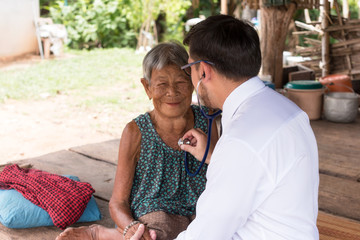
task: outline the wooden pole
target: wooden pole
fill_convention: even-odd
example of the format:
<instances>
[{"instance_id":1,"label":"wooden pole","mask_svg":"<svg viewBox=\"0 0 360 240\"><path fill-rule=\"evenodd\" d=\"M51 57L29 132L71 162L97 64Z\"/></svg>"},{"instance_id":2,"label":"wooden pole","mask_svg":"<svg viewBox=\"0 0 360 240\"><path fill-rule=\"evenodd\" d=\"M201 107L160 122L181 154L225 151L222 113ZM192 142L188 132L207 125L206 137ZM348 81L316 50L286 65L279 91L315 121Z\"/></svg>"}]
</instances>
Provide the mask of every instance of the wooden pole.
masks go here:
<instances>
[{"instance_id":1,"label":"wooden pole","mask_svg":"<svg viewBox=\"0 0 360 240\"><path fill-rule=\"evenodd\" d=\"M324 32L322 36L322 75L323 77L330 74L330 47L329 34L328 32ZM321 12L322 18L322 30L326 29L329 25L329 21L328 19L330 15L330 6L328 0L323 0L323 11Z\"/></svg>"},{"instance_id":2,"label":"wooden pole","mask_svg":"<svg viewBox=\"0 0 360 240\"><path fill-rule=\"evenodd\" d=\"M309 11L308 9L304 9L305 22L307 23L311 23L311 20L310 16Z\"/></svg>"},{"instance_id":3,"label":"wooden pole","mask_svg":"<svg viewBox=\"0 0 360 240\"><path fill-rule=\"evenodd\" d=\"M342 1L343 13L343 17L348 19L350 18L349 9L349 4L348 0L344 0Z\"/></svg>"},{"instance_id":4,"label":"wooden pole","mask_svg":"<svg viewBox=\"0 0 360 240\"><path fill-rule=\"evenodd\" d=\"M228 15L228 11L227 0L221 0L221 14L223 14Z\"/></svg>"},{"instance_id":5,"label":"wooden pole","mask_svg":"<svg viewBox=\"0 0 360 240\"><path fill-rule=\"evenodd\" d=\"M335 9L337 14L338 21L340 26L343 26L343 22L340 14L339 5L337 0L334 0ZM352 68L351 59L349 54L347 54L346 57L347 65L349 73L351 72ZM341 33L341 34L343 41L347 42L345 41L347 40L346 37L345 32L342 28ZM345 49L346 48L349 46L345 45Z\"/></svg>"}]
</instances>

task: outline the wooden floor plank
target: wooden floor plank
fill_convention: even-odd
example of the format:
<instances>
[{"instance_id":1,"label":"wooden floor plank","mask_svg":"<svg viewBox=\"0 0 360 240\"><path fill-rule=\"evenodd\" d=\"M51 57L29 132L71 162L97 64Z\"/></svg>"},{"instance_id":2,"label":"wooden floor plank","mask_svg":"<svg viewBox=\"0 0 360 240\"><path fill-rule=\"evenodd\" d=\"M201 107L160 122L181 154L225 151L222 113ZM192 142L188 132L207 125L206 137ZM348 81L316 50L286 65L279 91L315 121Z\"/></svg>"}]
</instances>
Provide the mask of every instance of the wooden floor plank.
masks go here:
<instances>
[{"instance_id":1,"label":"wooden floor plank","mask_svg":"<svg viewBox=\"0 0 360 240\"><path fill-rule=\"evenodd\" d=\"M360 181L360 152L357 154L352 154L348 153L346 154L338 153L324 152L324 149L319 146L320 149L319 154L320 161L319 164L320 172L323 173L334 176L337 176L351 179L355 181Z\"/></svg>"},{"instance_id":2,"label":"wooden floor plank","mask_svg":"<svg viewBox=\"0 0 360 240\"><path fill-rule=\"evenodd\" d=\"M335 176L347 178L351 179L355 181L360 181L360 114L358 114L357 120L353 123L335 123L324 120L311 121L311 125L314 131L317 140L319 152L319 164L320 172Z\"/></svg>"},{"instance_id":3,"label":"wooden floor plank","mask_svg":"<svg viewBox=\"0 0 360 240\"><path fill-rule=\"evenodd\" d=\"M75 147L70 148L69 150L89 157L96 159L105 161L117 165L118 151L119 147L120 139L116 139L112 140L99 143L91 144Z\"/></svg>"},{"instance_id":4,"label":"wooden floor plank","mask_svg":"<svg viewBox=\"0 0 360 240\"><path fill-rule=\"evenodd\" d=\"M328 240L332 239L341 240L360 240L360 222L337 216L327 213L319 211L317 222L318 227L320 236L320 240Z\"/></svg>"},{"instance_id":5,"label":"wooden floor plank","mask_svg":"<svg viewBox=\"0 0 360 240\"><path fill-rule=\"evenodd\" d=\"M344 179L336 177L323 174L320 174L319 200L319 209L332 213L336 215L343 216L353 219L360 220L360 183L348 179Z\"/></svg>"}]
</instances>

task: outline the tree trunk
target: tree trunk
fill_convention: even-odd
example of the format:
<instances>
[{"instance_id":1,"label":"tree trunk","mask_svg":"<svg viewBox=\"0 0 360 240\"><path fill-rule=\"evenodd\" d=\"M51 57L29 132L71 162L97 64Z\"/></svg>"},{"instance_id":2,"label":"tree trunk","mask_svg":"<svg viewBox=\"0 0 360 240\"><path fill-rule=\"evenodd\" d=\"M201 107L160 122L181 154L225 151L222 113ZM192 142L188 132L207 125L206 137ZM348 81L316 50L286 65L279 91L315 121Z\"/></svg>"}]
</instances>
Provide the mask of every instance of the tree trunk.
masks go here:
<instances>
[{"instance_id":1,"label":"tree trunk","mask_svg":"<svg viewBox=\"0 0 360 240\"><path fill-rule=\"evenodd\" d=\"M276 88L281 88L283 84L282 82L283 60L283 53L285 46L286 35L288 30L289 25L296 9L296 5L294 3L290 3L289 5L277 7L261 7L261 18L260 31L262 58L262 75L271 75L274 84Z\"/></svg>"},{"instance_id":2,"label":"tree trunk","mask_svg":"<svg viewBox=\"0 0 360 240\"><path fill-rule=\"evenodd\" d=\"M237 6L237 2L234 1L236 0L230 0L228 6L228 15L234 16L234 12Z\"/></svg>"}]
</instances>

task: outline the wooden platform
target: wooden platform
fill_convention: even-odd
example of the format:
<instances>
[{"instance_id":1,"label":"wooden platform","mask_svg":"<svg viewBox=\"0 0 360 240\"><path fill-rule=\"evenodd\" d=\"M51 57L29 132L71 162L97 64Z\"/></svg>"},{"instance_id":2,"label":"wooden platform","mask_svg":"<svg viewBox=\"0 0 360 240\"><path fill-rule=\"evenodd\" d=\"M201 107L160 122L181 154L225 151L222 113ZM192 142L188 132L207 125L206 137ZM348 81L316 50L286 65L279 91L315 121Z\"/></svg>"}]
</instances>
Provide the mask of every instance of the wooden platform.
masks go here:
<instances>
[{"instance_id":1,"label":"wooden platform","mask_svg":"<svg viewBox=\"0 0 360 240\"><path fill-rule=\"evenodd\" d=\"M316 121L312 121L311 124L318 142L319 154L320 181L319 196L319 209L333 214L353 219L360 221L360 113L355 123L344 124L338 123L334 123L322 120Z\"/></svg>"},{"instance_id":2,"label":"wooden platform","mask_svg":"<svg viewBox=\"0 0 360 240\"><path fill-rule=\"evenodd\" d=\"M319 208L318 225L321 240L360 240L360 113L356 122L349 124L332 123L324 120L311 121L318 142L320 162ZM15 162L24 165L30 165L35 168L58 174L70 174L78 176L80 180L91 183L96 191L94 195L104 218L99 223L109 227L115 226L108 213L108 202L111 196L117 161L119 138L110 141L75 147L68 150L59 151L38 157ZM13 240L17 239L38 240L54 239L62 231L54 227L46 227L16 230L6 228L0 224L0 240ZM76 226L89 224L74 224Z\"/></svg>"},{"instance_id":3,"label":"wooden platform","mask_svg":"<svg viewBox=\"0 0 360 240\"><path fill-rule=\"evenodd\" d=\"M360 222L349 219L342 217L336 216L320 211L318 217L317 224L320 234L320 240L360 240Z\"/></svg>"}]
</instances>

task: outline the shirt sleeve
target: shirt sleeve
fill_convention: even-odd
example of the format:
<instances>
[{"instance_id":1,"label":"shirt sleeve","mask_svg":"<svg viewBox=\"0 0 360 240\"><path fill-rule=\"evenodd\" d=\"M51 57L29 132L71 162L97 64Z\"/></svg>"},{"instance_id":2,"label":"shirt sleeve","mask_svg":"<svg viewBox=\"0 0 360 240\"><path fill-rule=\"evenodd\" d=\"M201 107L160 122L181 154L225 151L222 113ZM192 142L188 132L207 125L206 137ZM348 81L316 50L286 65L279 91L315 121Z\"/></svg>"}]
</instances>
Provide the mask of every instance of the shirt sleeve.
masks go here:
<instances>
[{"instance_id":1,"label":"shirt sleeve","mask_svg":"<svg viewBox=\"0 0 360 240\"><path fill-rule=\"evenodd\" d=\"M196 217L192 223L188 226L187 230L183 232L176 238L177 240L204 239L210 240L227 239L231 239L234 235L246 222L251 213L257 209L270 193L273 189L275 184L258 155L254 150L241 140L224 136L214 150L207 173L207 181L206 188L199 198L196 209Z\"/></svg>"}]
</instances>

